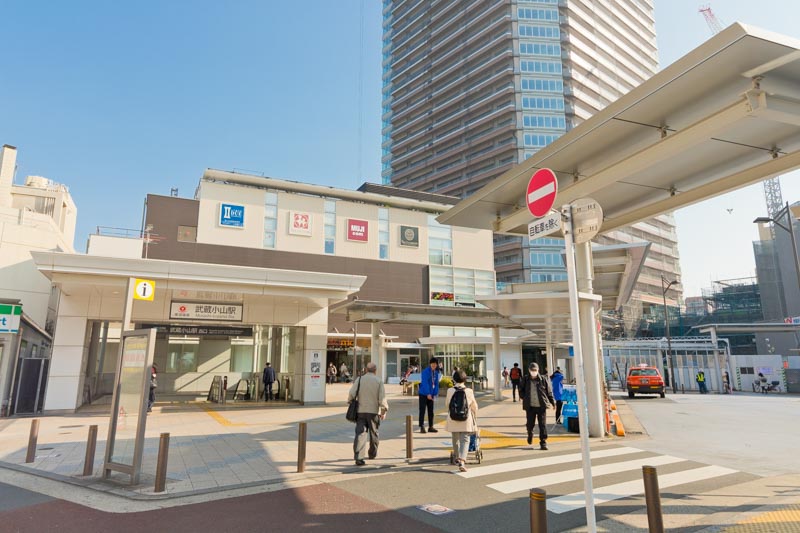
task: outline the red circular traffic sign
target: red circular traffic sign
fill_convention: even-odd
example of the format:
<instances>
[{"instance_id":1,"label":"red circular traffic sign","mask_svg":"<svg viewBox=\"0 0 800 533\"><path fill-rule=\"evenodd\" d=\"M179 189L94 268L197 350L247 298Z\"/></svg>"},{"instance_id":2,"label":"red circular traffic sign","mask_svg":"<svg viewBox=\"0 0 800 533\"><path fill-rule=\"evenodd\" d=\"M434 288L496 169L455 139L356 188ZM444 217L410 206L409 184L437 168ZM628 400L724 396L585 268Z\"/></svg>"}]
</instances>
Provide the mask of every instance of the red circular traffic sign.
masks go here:
<instances>
[{"instance_id":1,"label":"red circular traffic sign","mask_svg":"<svg viewBox=\"0 0 800 533\"><path fill-rule=\"evenodd\" d=\"M526 203L529 210L532 215L537 218L544 216L549 212L553 205L557 194L558 184L557 178L553 171L547 168L543 168L536 171L531 178L528 184L526 192Z\"/></svg>"}]
</instances>

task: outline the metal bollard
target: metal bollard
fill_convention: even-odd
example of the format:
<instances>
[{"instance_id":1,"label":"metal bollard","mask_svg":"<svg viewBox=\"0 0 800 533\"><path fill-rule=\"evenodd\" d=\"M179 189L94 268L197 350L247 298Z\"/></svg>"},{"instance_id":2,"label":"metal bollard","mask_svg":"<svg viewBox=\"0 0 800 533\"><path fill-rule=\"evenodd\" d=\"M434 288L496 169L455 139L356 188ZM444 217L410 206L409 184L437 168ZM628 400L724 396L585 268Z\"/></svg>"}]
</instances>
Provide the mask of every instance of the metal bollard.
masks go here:
<instances>
[{"instance_id":1,"label":"metal bollard","mask_svg":"<svg viewBox=\"0 0 800 533\"><path fill-rule=\"evenodd\" d=\"M298 449L297 472L300 473L304 472L305 468L306 456L307 428L306 422L300 422L298 432Z\"/></svg>"},{"instance_id":2,"label":"metal bollard","mask_svg":"<svg viewBox=\"0 0 800 533\"><path fill-rule=\"evenodd\" d=\"M83 473L83 476L90 476L93 472L94 461L96 449L97 434L98 426L92 424L89 428Z\"/></svg>"},{"instance_id":3,"label":"metal bollard","mask_svg":"<svg viewBox=\"0 0 800 533\"><path fill-rule=\"evenodd\" d=\"M683 394L685 394L685 388L684 384L681 384L682 395Z\"/></svg>"},{"instance_id":4,"label":"metal bollard","mask_svg":"<svg viewBox=\"0 0 800 533\"><path fill-rule=\"evenodd\" d=\"M546 491L538 488L530 489L530 528L531 533L547 533Z\"/></svg>"},{"instance_id":5,"label":"metal bollard","mask_svg":"<svg viewBox=\"0 0 800 533\"><path fill-rule=\"evenodd\" d=\"M413 424L411 415L407 415L406 418L406 459L413 459Z\"/></svg>"},{"instance_id":6,"label":"metal bollard","mask_svg":"<svg viewBox=\"0 0 800 533\"><path fill-rule=\"evenodd\" d=\"M652 466L642 466L643 474L649 531L651 533L664 533L663 519L662 514L657 472L656 468Z\"/></svg>"},{"instance_id":7,"label":"metal bollard","mask_svg":"<svg viewBox=\"0 0 800 533\"><path fill-rule=\"evenodd\" d=\"M154 492L164 492L166 483L166 479L168 460L168 455L170 435L169 433L161 433L160 438L157 463Z\"/></svg>"},{"instance_id":8,"label":"metal bollard","mask_svg":"<svg viewBox=\"0 0 800 533\"><path fill-rule=\"evenodd\" d=\"M29 435L29 440L25 462L30 463L34 462L35 458L37 443L38 439L39 423L39 419L33 419L31 422L30 434Z\"/></svg>"}]
</instances>

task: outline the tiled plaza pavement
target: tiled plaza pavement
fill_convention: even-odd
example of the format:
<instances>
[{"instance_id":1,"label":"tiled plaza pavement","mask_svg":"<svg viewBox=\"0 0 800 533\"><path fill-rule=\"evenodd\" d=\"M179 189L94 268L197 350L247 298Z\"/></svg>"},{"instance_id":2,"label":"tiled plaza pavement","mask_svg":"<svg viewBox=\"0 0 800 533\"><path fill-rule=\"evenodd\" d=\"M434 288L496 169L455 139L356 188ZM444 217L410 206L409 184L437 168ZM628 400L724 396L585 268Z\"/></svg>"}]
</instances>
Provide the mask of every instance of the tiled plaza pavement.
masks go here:
<instances>
[{"instance_id":1,"label":"tiled plaza pavement","mask_svg":"<svg viewBox=\"0 0 800 533\"><path fill-rule=\"evenodd\" d=\"M342 472L354 468L352 446L354 426L344 419L347 384L328 385L328 405L303 407L295 404L239 402L220 405L208 403L158 403L148 419L140 485L128 486L128 475L113 473L111 482L100 481L108 426L108 406L89 407L74 415L41 417L36 458L33 463L24 464L31 419L20 418L5 421L0 436L0 465L28 471L131 497L152 497L159 439L161 432L170 433L166 496L172 496L281 481L294 478ZM483 449L524 446L524 416L519 403L493 401L490 393L477 393L483 406L479 415ZM382 423L379 456L371 465L385 468L406 466L405 417L411 414L416 429L417 397L402 396L399 386L388 385L387 389L390 405L389 417ZM443 431L437 434L414 434L414 462L441 459L449 455L450 435ZM84 478L82 474L88 426L98 424L98 437L93 476ZM309 425L305 474L297 474L297 427L301 420ZM575 440L578 436L566 434L562 427L555 427L550 441ZM438 427L444 426L444 400L439 398L436 405Z\"/></svg>"}]
</instances>

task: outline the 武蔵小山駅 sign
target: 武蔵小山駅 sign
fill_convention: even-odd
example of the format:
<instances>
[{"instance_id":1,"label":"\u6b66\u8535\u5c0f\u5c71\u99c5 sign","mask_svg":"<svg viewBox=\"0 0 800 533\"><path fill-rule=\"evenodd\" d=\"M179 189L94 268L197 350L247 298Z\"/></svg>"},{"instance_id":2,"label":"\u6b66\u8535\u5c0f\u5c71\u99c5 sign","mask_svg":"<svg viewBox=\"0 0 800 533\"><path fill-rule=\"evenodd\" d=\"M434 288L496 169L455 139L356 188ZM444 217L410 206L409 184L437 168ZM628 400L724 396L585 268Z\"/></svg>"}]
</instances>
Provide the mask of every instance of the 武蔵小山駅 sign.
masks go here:
<instances>
[{"instance_id":1,"label":"\u6b66\u8535\u5c0f\u5c71\u99c5 sign","mask_svg":"<svg viewBox=\"0 0 800 533\"><path fill-rule=\"evenodd\" d=\"M357 219L346 219L347 227L347 240L359 242L368 242L368 221Z\"/></svg>"},{"instance_id":2,"label":"\u6b66\u8535\u5c0f\u5c71\u99c5 sign","mask_svg":"<svg viewBox=\"0 0 800 533\"><path fill-rule=\"evenodd\" d=\"M400 228L400 246L406 247L410 247L419 248L419 228L417 227L401 225Z\"/></svg>"},{"instance_id":3,"label":"\u6b66\u8535\u5c0f\u5c71\u99c5 sign","mask_svg":"<svg viewBox=\"0 0 800 533\"><path fill-rule=\"evenodd\" d=\"M138 300L153 301L155 292L155 283L153 280L141 279L135 279L133 298Z\"/></svg>"},{"instance_id":4,"label":"\u6b66\u8535\u5c0f\u5c71\u99c5 sign","mask_svg":"<svg viewBox=\"0 0 800 533\"><path fill-rule=\"evenodd\" d=\"M219 225L224 227L243 228L244 226L244 214L245 210L244 205L224 203L220 203L219 220Z\"/></svg>"},{"instance_id":5,"label":"\u6b66\u8535\u5c0f\u5c71\u99c5 sign","mask_svg":"<svg viewBox=\"0 0 800 533\"><path fill-rule=\"evenodd\" d=\"M22 306L13 304L0 304L0 333L17 333L19 330L21 314L22 314Z\"/></svg>"},{"instance_id":6,"label":"\u6b66\u8535\u5c0f\u5c71\u99c5 sign","mask_svg":"<svg viewBox=\"0 0 800 533\"><path fill-rule=\"evenodd\" d=\"M170 308L170 319L229 321L242 321L243 309L243 304L225 303L178 302L172 301Z\"/></svg>"},{"instance_id":7,"label":"\u6b66\u8535\u5c0f\u5c71\u99c5 sign","mask_svg":"<svg viewBox=\"0 0 800 533\"><path fill-rule=\"evenodd\" d=\"M528 235L530 239L540 238L557 232L561 230L561 214L557 212L552 212L541 218L535 220L528 225Z\"/></svg>"},{"instance_id":8,"label":"\u6b66\u8535\u5c0f\u5c71\u99c5 sign","mask_svg":"<svg viewBox=\"0 0 800 533\"><path fill-rule=\"evenodd\" d=\"M306 212L290 211L289 214L289 233L293 235L312 236L311 214Z\"/></svg>"}]
</instances>

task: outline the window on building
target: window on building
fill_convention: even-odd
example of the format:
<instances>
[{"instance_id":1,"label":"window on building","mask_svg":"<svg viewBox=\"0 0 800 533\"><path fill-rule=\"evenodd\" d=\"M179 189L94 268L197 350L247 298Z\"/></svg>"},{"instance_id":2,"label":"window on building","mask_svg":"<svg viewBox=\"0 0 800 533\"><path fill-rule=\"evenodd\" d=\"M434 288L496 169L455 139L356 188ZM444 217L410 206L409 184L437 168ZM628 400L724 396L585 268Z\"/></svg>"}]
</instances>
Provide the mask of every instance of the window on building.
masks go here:
<instances>
[{"instance_id":1,"label":"window on building","mask_svg":"<svg viewBox=\"0 0 800 533\"><path fill-rule=\"evenodd\" d=\"M544 26L520 24L519 27L519 35L522 37L534 37L547 38L560 39L560 29L556 26Z\"/></svg>"},{"instance_id":2,"label":"window on building","mask_svg":"<svg viewBox=\"0 0 800 533\"><path fill-rule=\"evenodd\" d=\"M197 371L197 349L199 346L199 338L187 338L169 339L169 349L167 354L166 367L164 371L167 373L184 373Z\"/></svg>"},{"instance_id":3,"label":"window on building","mask_svg":"<svg viewBox=\"0 0 800 533\"><path fill-rule=\"evenodd\" d=\"M518 8L518 18L522 20L534 20L559 21L559 15L558 10L547 9Z\"/></svg>"},{"instance_id":4,"label":"window on building","mask_svg":"<svg viewBox=\"0 0 800 533\"><path fill-rule=\"evenodd\" d=\"M525 133L524 136L524 146L529 147L543 147L548 145L558 138L559 138L559 135L543 135L529 134Z\"/></svg>"},{"instance_id":5,"label":"window on building","mask_svg":"<svg viewBox=\"0 0 800 533\"><path fill-rule=\"evenodd\" d=\"M429 255L429 263L433 265L452 265L452 232L450 226L439 224L434 215L428 215Z\"/></svg>"},{"instance_id":6,"label":"window on building","mask_svg":"<svg viewBox=\"0 0 800 533\"><path fill-rule=\"evenodd\" d=\"M230 372L253 372L254 359L253 358L254 348L252 339L238 339L231 339Z\"/></svg>"},{"instance_id":7,"label":"window on building","mask_svg":"<svg viewBox=\"0 0 800 533\"><path fill-rule=\"evenodd\" d=\"M531 97L522 97L523 109L535 109L559 111L564 111L564 99L561 97Z\"/></svg>"},{"instance_id":8,"label":"window on building","mask_svg":"<svg viewBox=\"0 0 800 533\"><path fill-rule=\"evenodd\" d=\"M522 72L558 74L562 74L562 65L560 61L557 62L553 61L542 61L524 60L520 62L520 68Z\"/></svg>"},{"instance_id":9,"label":"window on building","mask_svg":"<svg viewBox=\"0 0 800 533\"><path fill-rule=\"evenodd\" d=\"M539 55L561 57L561 48L559 44L520 42L520 53L526 55Z\"/></svg>"},{"instance_id":10,"label":"window on building","mask_svg":"<svg viewBox=\"0 0 800 533\"><path fill-rule=\"evenodd\" d=\"M197 226L183 226L179 225L177 238L178 242L184 242L197 243Z\"/></svg>"},{"instance_id":11,"label":"window on building","mask_svg":"<svg viewBox=\"0 0 800 533\"><path fill-rule=\"evenodd\" d=\"M277 214L278 210L277 205L278 200L277 193L273 192L266 192L264 202L265 208L263 246L265 248L276 248L277 219Z\"/></svg>"},{"instance_id":12,"label":"window on building","mask_svg":"<svg viewBox=\"0 0 800 533\"><path fill-rule=\"evenodd\" d=\"M324 205L324 253L329 254L335 254L336 227L336 200L325 200Z\"/></svg>"},{"instance_id":13,"label":"window on building","mask_svg":"<svg viewBox=\"0 0 800 533\"><path fill-rule=\"evenodd\" d=\"M379 228L379 255L380 259L389 259L389 240L390 236L389 225L389 213L387 208L378 208Z\"/></svg>"},{"instance_id":14,"label":"window on building","mask_svg":"<svg viewBox=\"0 0 800 533\"><path fill-rule=\"evenodd\" d=\"M566 129L566 122L564 116L550 115L523 115L523 123L524 127L536 128L559 129L563 130Z\"/></svg>"},{"instance_id":15,"label":"window on building","mask_svg":"<svg viewBox=\"0 0 800 533\"><path fill-rule=\"evenodd\" d=\"M563 94L563 80L531 78L522 78L521 83L522 89L528 91L553 92Z\"/></svg>"}]
</instances>

